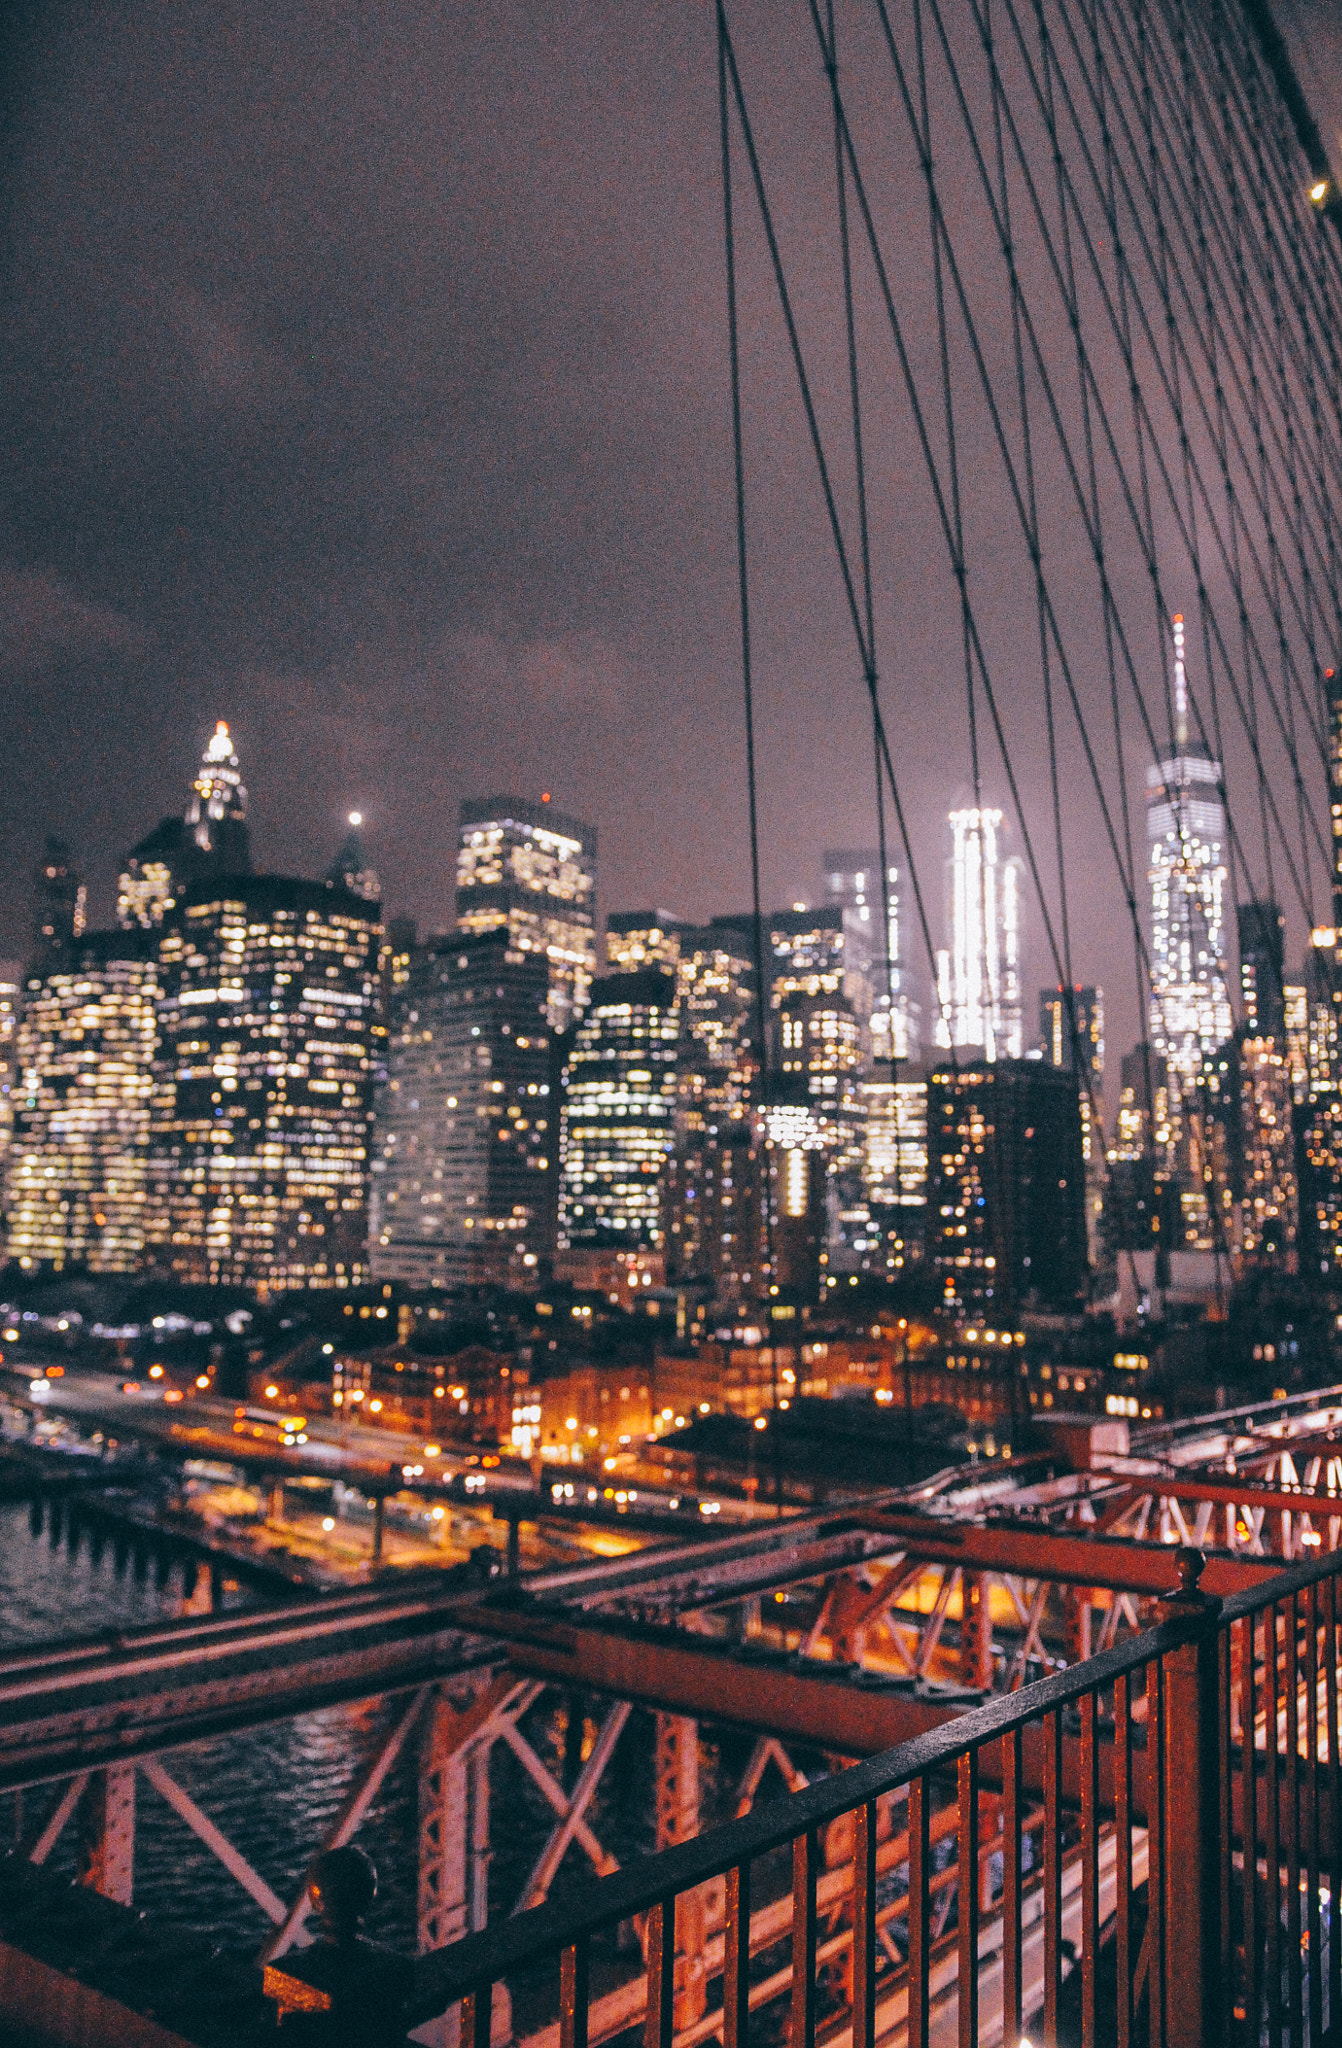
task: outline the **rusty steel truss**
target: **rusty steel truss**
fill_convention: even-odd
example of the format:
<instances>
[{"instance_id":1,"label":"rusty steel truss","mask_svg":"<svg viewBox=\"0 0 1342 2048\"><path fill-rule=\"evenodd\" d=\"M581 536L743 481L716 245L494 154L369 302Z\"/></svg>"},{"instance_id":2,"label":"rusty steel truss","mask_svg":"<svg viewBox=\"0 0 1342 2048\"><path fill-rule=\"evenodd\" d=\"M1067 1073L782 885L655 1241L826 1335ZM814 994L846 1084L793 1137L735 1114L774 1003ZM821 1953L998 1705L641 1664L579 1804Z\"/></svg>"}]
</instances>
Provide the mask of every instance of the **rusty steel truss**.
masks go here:
<instances>
[{"instance_id":1,"label":"rusty steel truss","mask_svg":"<svg viewBox=\"0 0 1342 2048\"><path fill-rule=\"evenodd\" d=\"M47 1785L49 1801L24 1841L33 1863L45 1862L67 1825L78 1829L83 1881L126 1903L133 1895L136 1795L160 1797L248 1893L271 1927L263 1953L273 1968L303 1935L305 1886L283 1899L225 1836L169 1769L173 1749L328 1704L389 1694L393 1708L320 1850L352 1839L396 1759L412 1748L419 1756L419 1945L430 1953L486 1926L491 1754L502 1743L525 1769L552 1812L512 1910L540 1905L572 1849L601 1877L619 1868L592 1826L593 1803L635 1705L654 1710L657 1846L683 1845L699 1831L699 1724L733 1724L756 1738L733 1804L745 1816L765 1786L807 1787L797 1747L844 1764L911 1742L936 1741L982 1702L1111 1651L1146 1627L1172 1582L1175 1543L1206 1548L1205 1591L1251 1599L1288 1560L1334 1552L1342 1521L1342 1394L1247 1414L1216 1418L1077 1472L1018 1486L1008 1470L962 1469L825 1514L761 1520L748 1528L461 1593L430 1574L277 1611L199 1618L0 1661L0 1792ZM1049 1799L1080 1811L1088 1766L1069 1727L1052 1758L1039 1730L1023 1732L1014 1794L987 1750L977 1765L980 1871L1002 1849L1003 1799L1015 1795L1020 1825L1036 1826ZM704 2039L707 1987L721 1966L726 1891L714 1881L680 1907L683 1963L674 2024L679 2048ZM547 1688L605 1699L588 1753L562 1783L520 1726ZM853 1841L841 1828L828 1837L815 1892L820 1904L851 1889ZM593 2044L639 2018L643 1976L592 2007ZM907 1823L898 1790L879 1809L878 1870L908 1858ZM751 1915L750 1950L762 1953L786 1933L784 1905L773 1901ZM1146 1764L1138 1751L1125 1796L1136 1824L1147 1820ZM933 1883L933 1934L959 1883L954 1857ZM1107 1812L1120 1793L1104 1755L1094 1783ZM928 1842L953 1841L953 1820L934 1812ZM888 1915L873 1934L894 1967ZM507 2031L506 1993L493 2022Z\"/></svg>"}]
</instances>

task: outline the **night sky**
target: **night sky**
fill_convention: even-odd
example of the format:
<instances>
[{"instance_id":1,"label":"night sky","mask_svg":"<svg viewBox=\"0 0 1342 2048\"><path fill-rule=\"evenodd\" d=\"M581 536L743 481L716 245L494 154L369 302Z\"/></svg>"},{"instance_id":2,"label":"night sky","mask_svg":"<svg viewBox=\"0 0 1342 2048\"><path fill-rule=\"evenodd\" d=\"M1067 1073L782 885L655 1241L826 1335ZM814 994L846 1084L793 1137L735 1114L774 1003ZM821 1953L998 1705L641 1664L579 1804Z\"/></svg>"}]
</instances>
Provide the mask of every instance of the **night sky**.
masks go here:
<instances>
[{"instance_id":1,"label":"night sky","mask_svg":"<svg viewBox=\"0 0 1342 2048\"><path fill-rule=\"evenodd\" d=\"M598 825L603 908L654 902L704 917L748 900L712 15L708 1L432 7L415 0L180 0L174 7L17 4L8 11L0 371L0 756L0 950L24 946L31 867L46 829L67 835L89 872L94 918L110 919L116 857L183 799L214 719L233 725L249 787L258 862L293 872L321 871L358 806L391 912L450 923L455 816L461 796L504 787L553 800ZM747 416L758 593L763 865L768 899L816 898L823 846L872 843L875 807L862 690L757 240L743 258ZM901 525L898 451L873 529L892 722L939 940L944 809L965 784L957 627L938 545L920 517ZM804 9L746 7L754 90L799 168L779 201L783 228L801 248L826 234L822 149L805 156L817 61ZM1331 148L1342 165L1342 31L1333 0L1294 0L1287 26ZM1077 972L1114 982L1118 1047L1136 1028L1130 964L1097 880L1094 914L1078 913ZM1022 739L1030 802L1045 801L1038 748ZM873 369L873 432L900 401ZM1035 934L1026 991L1053 978ZM995 602L1008 619L1019 597L1004 563ZM1074 856L1084 880L1094 831L1081 822Z\"/></svg>"}]
</instances>

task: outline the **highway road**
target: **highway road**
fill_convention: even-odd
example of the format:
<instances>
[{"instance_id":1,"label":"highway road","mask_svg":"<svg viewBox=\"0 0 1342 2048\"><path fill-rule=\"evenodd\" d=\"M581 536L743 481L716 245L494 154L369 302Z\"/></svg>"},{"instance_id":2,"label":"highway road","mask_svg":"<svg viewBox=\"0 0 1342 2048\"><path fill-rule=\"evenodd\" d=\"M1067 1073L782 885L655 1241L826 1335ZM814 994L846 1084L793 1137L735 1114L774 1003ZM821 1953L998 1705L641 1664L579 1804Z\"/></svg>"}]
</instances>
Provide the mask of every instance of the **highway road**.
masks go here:
<instances>
[{"instance_id":1,"label":"highway road","mask_svg":"<svg viewBox=\"0 0 1342 2048\"><path fill-rule=\"evenodd\" d=\"M9 1351L0 1370L0 1391L29 1410L67 1416L83 1430L101 1430L105 1437L131 1438L180 1452L184 1457L229 1464L275 1485L288 1476L336 1479L373 1497L407 1490L431 1500L452 1500L492 1510L496 1517L623 1525L685 1535L710 1525L766 1519L728 1496L675 1493L603 1472L589 1475L570 1467L546 1467L538 1487L530 1465L479 1448L403 1435L324 1417L303 1417L303 1427L284 1429L284 1421L297 1415L295 1408L229 1401L206 1391L185 1395L179 1389L80 1366L70 1355L25 1344L20 1357Z\"/></svg>"}]
</instances>

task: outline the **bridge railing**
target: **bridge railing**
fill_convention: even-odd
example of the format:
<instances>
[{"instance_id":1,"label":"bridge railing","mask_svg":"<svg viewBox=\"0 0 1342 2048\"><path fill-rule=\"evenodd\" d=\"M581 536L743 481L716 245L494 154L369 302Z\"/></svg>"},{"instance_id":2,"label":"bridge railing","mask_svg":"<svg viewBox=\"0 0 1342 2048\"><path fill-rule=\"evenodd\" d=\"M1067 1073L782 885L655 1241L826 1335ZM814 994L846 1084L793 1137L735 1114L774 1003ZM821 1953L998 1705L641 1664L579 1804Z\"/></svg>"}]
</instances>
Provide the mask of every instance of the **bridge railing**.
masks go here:
<instances>
[{"instance_id":1,"label":"bridge railing","mask_svg":"<svg viewBox=\"0 0 1342 2048\"><path fill-rule=\"evenodd\" d=\"M726 2048L746 2048L753 2012L787 1999L792 2048L842 2036L860 2048L883 2042L1095 2042L1098 2016L1116 2015L1117 2041L1188 2048L1215 2042L1322 2041L1342 2003L1332 1910L1342 1888L1342 1824L1339 1817L1339 1603L1336 1557L1325 1556L1224 1603L1199 1593L1200 1553L1175 1552L1182 1583L1160 1607L1159 1625L1116 1648L594 1884L581 1907L551 1903L463 1939L415 1964L411 2024L460 2008L462 2048L489 2048L495 1986L550 1972L558 2020L538 2036L565 2048L591 2048L641 2020L646 2048L685 2048L716 2035ZM612 1932L632 1921L643 1945L642 1984L593 1997L593 1966ZM779 1874L780 1851L791 1857L791 1892Z\"/></svg>"}]
</instances>

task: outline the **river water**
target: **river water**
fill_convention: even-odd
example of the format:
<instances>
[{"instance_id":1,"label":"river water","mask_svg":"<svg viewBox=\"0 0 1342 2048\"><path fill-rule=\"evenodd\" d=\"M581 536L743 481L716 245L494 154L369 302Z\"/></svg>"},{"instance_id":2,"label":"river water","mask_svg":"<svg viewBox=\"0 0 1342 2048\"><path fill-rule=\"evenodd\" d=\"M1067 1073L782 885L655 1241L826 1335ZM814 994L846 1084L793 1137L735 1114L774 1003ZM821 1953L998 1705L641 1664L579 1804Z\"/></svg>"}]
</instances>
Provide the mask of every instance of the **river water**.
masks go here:
<instances>
[{"instance_id":1,"label":"river water","mask_svg":"<svg viewBox=\"0 0 1342 2048\"><path fill-rule=\"evenodd\" d=\"M398 1706L380 1701L321 1710L166 1755L169 1771L283 1900L295 1895L304 1870ZM0 1650L173 1619L181 1612L180 1588L164 1590L117 1567L110 1545L96 1563L85 1544L76 1556L31 1533L26 1507L0 1507ZM141 1776L137 1782L135 1902L157 1920L199 1928L228 1949L256 1951L269 1927L262 1912ZM379 1896L367 1930L402 1949L414 1949L417 1839L417 1760L412 1749L399 1758L355 1840L371 1854L379 1872ZM490 1916L510 1911L553 1821L550 1808L512 1753L501 1743L494 1746L491 1781ZM653 1847L653 1716L636 1709L587 1816L598 1839L622 1864ZM727 1816L751 1747L749 1738L729 1733L701 1742L701 1799L704 1825ZM562 1778L568 1705L548 1691L522 1724L523 1733L556 1777ZM0 1841L6 1843L33 1828L51 1794L43 1788L0 1800ZM571 1848L550 1895L576 1898L590 1885L591 1869L580 1849ZM50 1867L74 1875L76 1842L72 1825L52 1852ZM582 1701L585 1755L607 1703Z\"/></svg>"}]
</instances>

